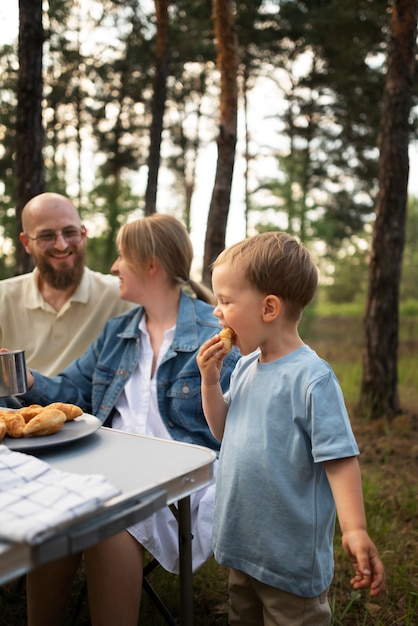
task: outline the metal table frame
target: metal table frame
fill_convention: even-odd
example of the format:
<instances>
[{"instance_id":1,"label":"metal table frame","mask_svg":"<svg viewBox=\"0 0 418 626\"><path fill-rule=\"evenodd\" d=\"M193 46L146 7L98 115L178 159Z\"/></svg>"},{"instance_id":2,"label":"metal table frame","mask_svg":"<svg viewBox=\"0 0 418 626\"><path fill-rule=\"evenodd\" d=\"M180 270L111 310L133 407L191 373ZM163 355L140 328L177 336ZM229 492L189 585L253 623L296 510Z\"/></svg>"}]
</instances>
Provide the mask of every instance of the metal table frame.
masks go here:
<instances>
[{"instance_id":1,"label":"metal table frame","mask_svg":"<svg viewBox=\"0 0 418 626\"><path fill-rule=\"evenodd\" d=\"M216 454L207 448L177 442L134 435L103 427L94 434L71 445L35 450L31 452L57 469L78 473L101 474L122 490L122 494L107 501L103 507L77 520L62 525L50 536L37 545L9 543L0 541L0 584L17 577L42 564L60 557L82 551L150 515L163 506L177 502L179 514L180 588L181 625L193 626L192 556L190 502L190 495L210 483L213 477L213 468Z\"/></svg>"}]
</instances>

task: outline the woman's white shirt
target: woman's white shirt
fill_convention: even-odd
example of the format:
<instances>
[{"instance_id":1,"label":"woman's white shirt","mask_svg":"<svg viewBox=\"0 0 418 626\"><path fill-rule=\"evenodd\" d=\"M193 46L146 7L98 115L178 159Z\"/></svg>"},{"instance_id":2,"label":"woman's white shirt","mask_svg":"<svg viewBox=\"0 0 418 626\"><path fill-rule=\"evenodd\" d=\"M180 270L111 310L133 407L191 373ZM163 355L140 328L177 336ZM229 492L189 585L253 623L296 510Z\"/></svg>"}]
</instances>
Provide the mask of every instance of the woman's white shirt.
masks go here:
<instances>
[{"instance_id":1,"label":"woman's white shirt","mask_svg":"<svg viewBox=\"0 0 418 626\"><path fill-rule=\"evenodd\" d=\"M156 386L156 374L161 361L172 343L175 331L175 326L165 331L164 339L160 348L153 377L151 375L154 356L148 331L146 325L145 316L142 316L139 326L141 342L140 356L137 365L115 405L116 412L112 422L112 427L124 431L142 435L170 439L170 435L165 426L159 413Z\"/></svg>"}]
</instances>

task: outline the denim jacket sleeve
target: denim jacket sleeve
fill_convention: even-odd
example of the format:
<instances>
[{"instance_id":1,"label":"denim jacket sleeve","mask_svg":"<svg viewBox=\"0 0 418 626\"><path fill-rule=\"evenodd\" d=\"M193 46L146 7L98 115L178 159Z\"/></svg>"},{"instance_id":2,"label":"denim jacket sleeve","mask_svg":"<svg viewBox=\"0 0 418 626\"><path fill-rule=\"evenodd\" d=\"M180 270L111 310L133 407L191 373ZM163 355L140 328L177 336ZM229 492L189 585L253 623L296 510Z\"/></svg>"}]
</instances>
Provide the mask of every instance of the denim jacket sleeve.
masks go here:
<instances>
[{"instance_id":1,"label":"denim jacket sleeve","mask_svg":"<svg viewBox=\"0 0 418 626\"><path fill-rule=\"evenodd\" d=\"M201 378L196 359L197 353L203 342L217 333L220 329L218 321L213 314L213 307L198 300L183 296L180 306L175 335L172 347L166 355L159 367L157 378L157 394L160 414L167 429L173 438L180 441L207 446L215 450L219 450L220 444L212 435L204 416L201 397ZM238 351L235 349L225 358L221 373L221 384L224 392L229 388L229 379L239 355Z\"/></svg>"},{"instance_id":2,"label":"denim jacket sleeve","mask_svg":"<svg viewBox=\"0 0 418 626\"><path fill-rule=\"evenodd\" d=\"M27 403L38 403L44 405L57 401L73 403L79 405L86 413L92 413L91 394L91 383L95 366L94 355L94 348L93 343L82 356L67 367L63 372L56 376L52 377L45 376L36 371L31 370L34 377L34 383L31 389L21 397Z\"/></svg>"}]
</instances>

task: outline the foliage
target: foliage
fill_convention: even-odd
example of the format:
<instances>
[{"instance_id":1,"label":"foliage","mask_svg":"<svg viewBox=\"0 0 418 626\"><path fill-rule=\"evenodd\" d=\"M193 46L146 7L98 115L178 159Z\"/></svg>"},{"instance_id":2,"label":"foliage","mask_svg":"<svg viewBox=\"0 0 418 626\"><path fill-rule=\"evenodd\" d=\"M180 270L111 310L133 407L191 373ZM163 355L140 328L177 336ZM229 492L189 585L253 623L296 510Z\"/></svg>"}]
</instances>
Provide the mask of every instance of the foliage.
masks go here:
<instances>
[{"instance_id":1,"label":"foliage","mask_svg":"<svg viewBox=\"0 0 418 626\"><path fill-rule=\"evenodd\" d=\"M319 259L319 263L322 268L325 279L321 288L322 296L327 302L336 304L360 302L364 308L366 299L370 248L370 226L365 229L358 237L353 237L343 243L342 247L333 254ZM416 308L413 303L418 301L418 197L409 197L408 210L405 234L405 245L403 257L402 274L400 282L400 306L402 311L408 305L412 311Z\"/></svg>"},{"instance_id":2,"label":"foliage","mask_svg":"<svg viewBox=\"0 0 418 626\"><path fill-rule=\"evenodd\" d=\"M92 269L109 274L110 268L118 253L116 247L116 236L122 224L131 216L139 217L143 215L141 208L140 198L132 193L131 188L124 180L108 176L97 184L88 195L88 207L79 209L82 219L86 221L93 218L92 228L88 232L88 264ZM90 208L94 206L94 212Z\"/></svg>"},{"instance_id":3,"label":"foliage","mask_svg":"<svg viewBox=\"0 0 418 626\"><path fill-rule=\"evenodd\" d=\"M408 205L407 221L405 234L406 238L403 259L402 274L400 290L401 302L410 298L417 298L418 280L418 197L410 197Z\"/></svg>"},{"instance_id":4,"label":"foliage","mask_svg":"<svg viewBox=\"0 0 418 626\"><path fill-rule=\"evenodd\" d=\"M332 251L339 248L342 241L360 232L371 216L377 191L377 157L376 142L383 82L381 55L385 50L386 0L377 0L373 3L351 2L344 5L333 0L327 2L286 0L281 3L278 23L280 48L274 74L284 102L283 111L277 115L276 126L285 147L277 152L278 170L276 179L262 179L257 191L271 192L255 210L269 211L273 208L281 218L282 226L305 241L311 238L323 240Z\"/></svg>"},{"instance_id":5,"label":"foliage","mask_svg":"<svg viewBox=\"0 0 418 626\"><path fill-rule=\"evenodd\" d=\"M11 46L5 46L0 54L0 79L2 90L0 102L0 199L0 237L13 241L16 229L16 220L14 208L17 195L16 185L15 164L16 138L16 109L17 95L16 91L17 75L17 67L16 50ZM1 266L11 265L1 254L0 259Z\"/></svg>"},{"instance_id":6,"label":"foliage","mask_svg":"<svg viewBox=\"0 0 418 626\"><path fill-rule=\"evenodd\" d=\"M342 248L341 253L334 258L334 270L332 276L332 283L326 287L326 295L329 300L337 304L354 302L359 300L364 303L367 289L367 273L369 254L367 247L356 245L355 241Z\"/></svg>"},{"instance_id":7,"label":"foliage","mask_svg":"<svg viewBox=\"0 0 418 626\"><path fill-rule=\"evenodd\" d=\"M239 47L239 71L243 106L259 80L272 80L272 89L277 90L277 114L272 121L272 139L269 146L261 146L257 137L246 137L244 150L247 166L246 213L251 209L262 225L279 224L302 237L320 239L337 250L343 241L360 231L372 210L376 189L376 137L383 81L382 53L386 52L386 0L356 1L341 6L337 1L259 0L251 3L236 1L236 24ZM45 153L47 189L70 194L82 207L94 184L111 176L130 183L136 195L140 193L149 148L150 108L154 70L155 25L152 5L147 9L140 1L92 0L86 5L75 0L51 0L45 20ZM189 226L196 179L196 163L209 141L213 141L217 121L218 77L215 65L215 46L209 2L182 0L170 6L170 58L161 163L174 174L173 199ZM3 136L4 153L0 153L0 174L6 190L0 205L0 218L8 237L14 238L14 225L8 212L15 198L14 165L14 131L4 132L14 127L16 48L0 49L2 95L0 132ZM275 180L253 180L251 163L262 153L277 155L278 173ZM276 150L285 140L286 150Z\"/></svg>"}]
</instances>

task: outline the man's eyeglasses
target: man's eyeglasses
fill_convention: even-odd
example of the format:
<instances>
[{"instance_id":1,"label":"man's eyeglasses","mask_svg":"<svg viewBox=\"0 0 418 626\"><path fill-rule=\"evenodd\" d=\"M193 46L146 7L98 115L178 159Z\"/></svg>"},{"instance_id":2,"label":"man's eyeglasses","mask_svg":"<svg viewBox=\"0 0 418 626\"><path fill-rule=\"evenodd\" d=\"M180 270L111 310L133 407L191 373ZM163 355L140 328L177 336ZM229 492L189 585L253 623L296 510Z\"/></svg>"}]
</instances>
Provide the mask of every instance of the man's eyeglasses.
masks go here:
<instances>
[{"instance_id":1,"label":"man's eyeglasses","mask_svg":"<svg viewBox=\"0 0 418 626\"><path fill-rule=\"evenodd\" d=\"M70 226L57 231L49 230L42 231L35 237L31 237L26 234L26 237L31 240L36 242L42 248L52 247L55 243L59 235L61 235L68 245L77 245L81 242L84 231L83 227L79 229Z\"/></svg>"}]
</instances>

